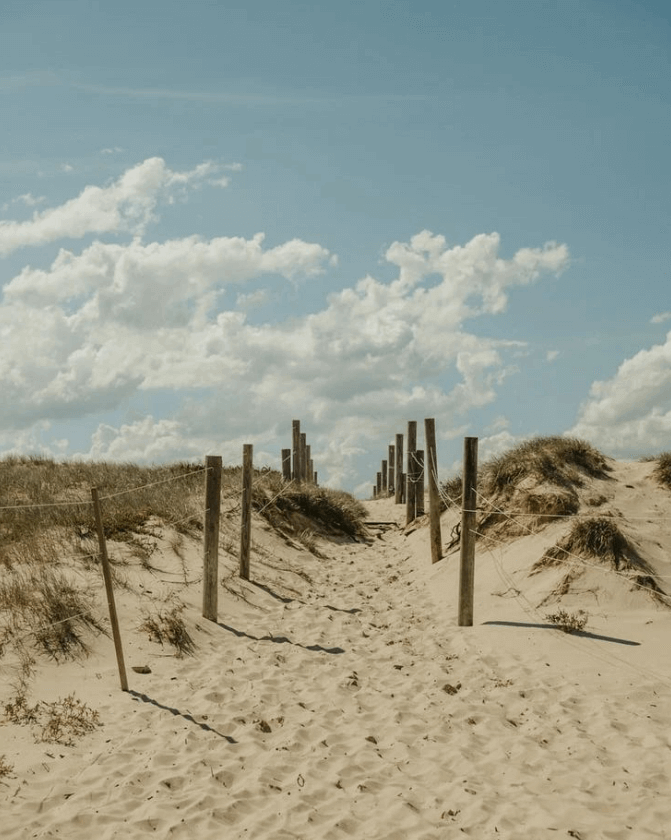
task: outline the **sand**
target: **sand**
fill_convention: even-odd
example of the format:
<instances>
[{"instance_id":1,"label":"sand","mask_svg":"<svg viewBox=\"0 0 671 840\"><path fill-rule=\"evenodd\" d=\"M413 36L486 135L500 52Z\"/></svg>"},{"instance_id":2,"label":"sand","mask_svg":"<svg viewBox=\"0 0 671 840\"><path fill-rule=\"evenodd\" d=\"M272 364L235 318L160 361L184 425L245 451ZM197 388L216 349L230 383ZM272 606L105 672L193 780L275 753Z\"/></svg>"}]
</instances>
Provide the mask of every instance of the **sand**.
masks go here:
<instances>
[{"instance_id":1,"label":"sand","mask_svg":"<svg viewBox=\"0 0 671 840\"><path fill-rule=\"evenodd\" d=\"M130 596L118 595L131 692L120 692L112 643L101 636L91 657L76 664L43 666L35 682L33 699L62 697L71 692L99 712L102 725L69 746L36 742L31 727L0 724L0 751L15 770L0 782L0 804L4 839L55 837L79 840L146 837L211 838L438 840L444 838L671 838L671 610L605 572L569 598L568 607L588 609L590 623L580 636L553 630L536 604L547 578L528 577L528 568L555 539L560 523L540 533L476 552L475 626L456 627L458 552L432 566L426 526L371 528L370 542L318 542L320 558L255 523L251 584L231 578L220 593L218 626L199 617L199 584L178 584L166 546L163 559L152 558L166 573L152 576L156 599L173 591L189 604L186 614L197 648L196 655L177 658L136 630L140 617ZM644 465L626 465L614 491L619 509L627 505L639 537L660 545L656 559L659 575L670 574L666 551L671 545L671 506L661 502ZM368 503L372 519L403 522L406 511L387 500ZM0 660L3 697L11 680L11 664ZM443 542L448 542L454 513L443 519ZM147 664L152 672L138 675L131 666ZM197 576L198 546L189 557Z\"/></svg>"}]
</instances>

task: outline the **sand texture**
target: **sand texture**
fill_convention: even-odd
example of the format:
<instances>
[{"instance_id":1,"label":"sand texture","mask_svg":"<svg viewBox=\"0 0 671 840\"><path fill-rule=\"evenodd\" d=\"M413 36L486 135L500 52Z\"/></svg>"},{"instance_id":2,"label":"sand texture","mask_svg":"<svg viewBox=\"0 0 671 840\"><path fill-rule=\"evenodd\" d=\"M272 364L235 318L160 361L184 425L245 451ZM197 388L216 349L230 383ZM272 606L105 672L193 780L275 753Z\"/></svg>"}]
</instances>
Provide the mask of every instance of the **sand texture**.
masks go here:
<instances>
[{"instance_id":1,"label":"sand texture","mask_svg":"<svg viewBox=\"0 0 671 840\"><path fill-rule=\"evenodd\" d=\"M384 499L369 503L371 519L400 523L371 528L368 541L316 541L320 557L255 520L250 584L236 578L234 558L225 555L217 625L200 618L199 545L189 546L190 580L180 580L167 542L151 561L160 571L138 573L129 583L158 600L177 597L187 603L185 617L196 646L195 655L178 658L137 630L141 618L129 591L117 595L131 692L120 692L112 642L101 635L88 659L64 665L41 664L31 698L50 700L71 693L99 712L101 725L67 745L37 741L35 727L0 724L0 753L15 769L0 781L3 840L52 837L79 840L146 837L210 839L435 840L458 838L625 840L671 837L671 609L622 575L595 565L578 574L563 597L555 593L565 569L550 568L531 575L530 568L568 527L562 520L536 533L479 542L476 553L475 626L457 628L458 547L432 567L425 520L406 532L404 508ZM654 486L646 464L619 464L601 490L627 525L629 535L671 592L671 494ZM572 636L554 629L543 616L561 606L590 613L586 630ZM2 699L11 694L12 661L0 659ZM443 544L447 544L458 514L443 514ZM131 669L144 664L152 670L144 675Z\"/></svg>"}]
</instances>

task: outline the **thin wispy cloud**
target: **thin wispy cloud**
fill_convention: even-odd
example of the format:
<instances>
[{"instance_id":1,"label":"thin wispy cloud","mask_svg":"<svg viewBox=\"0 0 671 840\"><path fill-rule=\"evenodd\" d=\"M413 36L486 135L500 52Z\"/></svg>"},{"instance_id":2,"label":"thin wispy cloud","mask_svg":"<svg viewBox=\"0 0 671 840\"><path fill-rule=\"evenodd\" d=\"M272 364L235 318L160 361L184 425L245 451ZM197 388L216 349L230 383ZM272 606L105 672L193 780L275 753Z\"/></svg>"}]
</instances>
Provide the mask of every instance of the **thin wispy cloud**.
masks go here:
<instances>
[{"instance_id":1,"label":"thin wispy cloud","mask_svg":"<svg viewBox=\"0 0 671 840\"><path fill-rule=\"evenodd\" d=\"M86 83L70 82L72 88L91 94L138 99L169 100L180 100L224 105L297 106L348 104L382 102L423 102L434 98L428 94L399 94L390 92L329 95L312 95L279 93L262 93L183 90L175 88L114 86Z\"/></svg>"}]
</instances>

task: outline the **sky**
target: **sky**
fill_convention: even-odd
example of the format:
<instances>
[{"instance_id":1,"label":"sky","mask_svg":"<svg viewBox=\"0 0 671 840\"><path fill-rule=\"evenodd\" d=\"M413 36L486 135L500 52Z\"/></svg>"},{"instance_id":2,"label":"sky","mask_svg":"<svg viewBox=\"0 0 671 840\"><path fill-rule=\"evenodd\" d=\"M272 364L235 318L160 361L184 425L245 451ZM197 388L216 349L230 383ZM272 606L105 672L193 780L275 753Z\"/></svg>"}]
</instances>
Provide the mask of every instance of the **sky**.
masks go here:
<instances>
[{"instance_id":1,"label":"sky","mask_svg":"<svg viewBox=\"0 0 671 840\"><path fill-rule=\"evenodd\" d=\"M533 435L568 434L584 438L612 457L627 458L671 450L671 301L669 276L671 105L671 5L653 0L441 0L347 0L326 4L295 0L180 0L4 0L0 33L0 287L0 452L157 463L221 454L226 464L240 464L243 443L253 443L255 464L280 467L280 450L291 445L292 419L301 419L321 483L368 496L389 444L416 419L421 447L424 418L435 417L441 478L459 467L464 436L478 436L482 461Z\"/></svg>"}]
</instances>

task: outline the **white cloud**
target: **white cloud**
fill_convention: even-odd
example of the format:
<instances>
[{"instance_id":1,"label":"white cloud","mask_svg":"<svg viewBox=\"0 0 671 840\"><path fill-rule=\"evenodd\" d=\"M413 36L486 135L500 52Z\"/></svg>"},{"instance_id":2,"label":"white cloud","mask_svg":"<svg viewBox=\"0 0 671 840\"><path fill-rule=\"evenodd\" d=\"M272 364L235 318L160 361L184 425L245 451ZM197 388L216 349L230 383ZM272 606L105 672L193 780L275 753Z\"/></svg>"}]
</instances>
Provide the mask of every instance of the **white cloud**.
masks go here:
<instances>
[{"instance_id":1,"label":"white cloud","mask_svg":"<svg viewBox=\"0 0 671 840\"><path fill-rule=\"evenodd\" d=\"M667 311L655 315L650 319L650 323L658 324L659 323L663 323L671 319L671 311Z\"/></svg>"},{"instance_id":2,"label":"white cloud","mask_svg":"<svg viewBox=\"0 0 671 840\"><path fill-rule=\"evenodd\" d=\"M268 457L278 457L298 410L310 434L321 478L333 484L356 484L356 461L363 450L391 437L411 417L436 416L440 435L458 426L470 409L494 401L498 384L515 369L508 358L521 344L481 337L466 328L481 313L498 314L506 309L508 288L529 283L544 273L561 271L569 259L565 245L521 250L508 261L498 257L499 235L481 235L462 246L448 248L443 238L424 231L405 243L393 243L386 259L398 268L397 278L386 284L370 276L332 295L322 310L297 319L250 325L241 309L266 293L264 288L242 297L234 309L227 303L226 290L267 274L294 281L323 272L333 258L323 246L295 239L264 250L264 238L218 237L207 241L195 236L162 242L118 244L95 242L78 254L63 249L48 270L26 268L7 285L0 309L0 367L4 399L0 409L0 428L27 428L46 419L92 416L116 408L139 392L179 392L184 404L176 413L120 426L102 423L91 441L90 456L142 460L203 456L204 451L242 441L259 441ZM149 213L158 191L172 179L161 160L115 184L112 204L118 212L120 193L141 201L136 217ZM209 176L205 168L180 175L172 184Z\"/></svg>"},{"instance_id":3,"label":"white cloud","mask_svg":"<svg viewBox=\"0 0 671 840\"><path fill-rule=\"evenodd\" d=\"M176 172L169 169L162 158L155 157L148 159L123 173L116 181L105 187L87 186L79 195L60 206L33 213L32 219L23 222L0 221L0 255L6 255L22 247L40 245L66 238L80 238L87 234L128 232L141 236L149 223L155 219L154 212L160 198L173 198L174 188L197 187L218 172L219 166L211 162L205 162L186 172Z\"/></svg>"},{"instance_id":4,"label":"white cloud","mask_svg":"<svg viewBox=\"0 0 671 840\"><path fill-rule=\"evenodd\" d=\"M616 374L610 380L593 382L590 392L590 397L581 408L577 422L569 433L582 437L614 454L634 454L669 448L669 437L671 433L671 332L663 343L641 351L621 364Z\"/></svg>"},{"instance_id":5,"label":"white cloud","mask_svg":"<svg viewBox=\"0 0 671 840\"><path fill-rule=\"evenodd\" d=\"M70 173L70 172L74 171L74 167L70 164L68 163L64 163L60 165L60 170L66 173Z\"/></svg>"},{"instance_id":6,"label":"white cloud","mask_svg":"<svg viewBox=\"0 0 671 840\"><path fill-rule=\"evenodd\" d=\"M108 147L101 149L100 153L106 155L111 155L120 153L124 151L121 147L117 146L112 147Z\"/></svg>"},{"instance_id":7,"label":"white cloud","mask_svg":"<svg viewBox=\"0 0 671 840\"><path fill-rule=\"evenodd\" d=\"M555 361L558 357L560 355L560 351L556 350L551 350L546 352L546 361L551 362Z\"/></svg>"}]
</instances>

